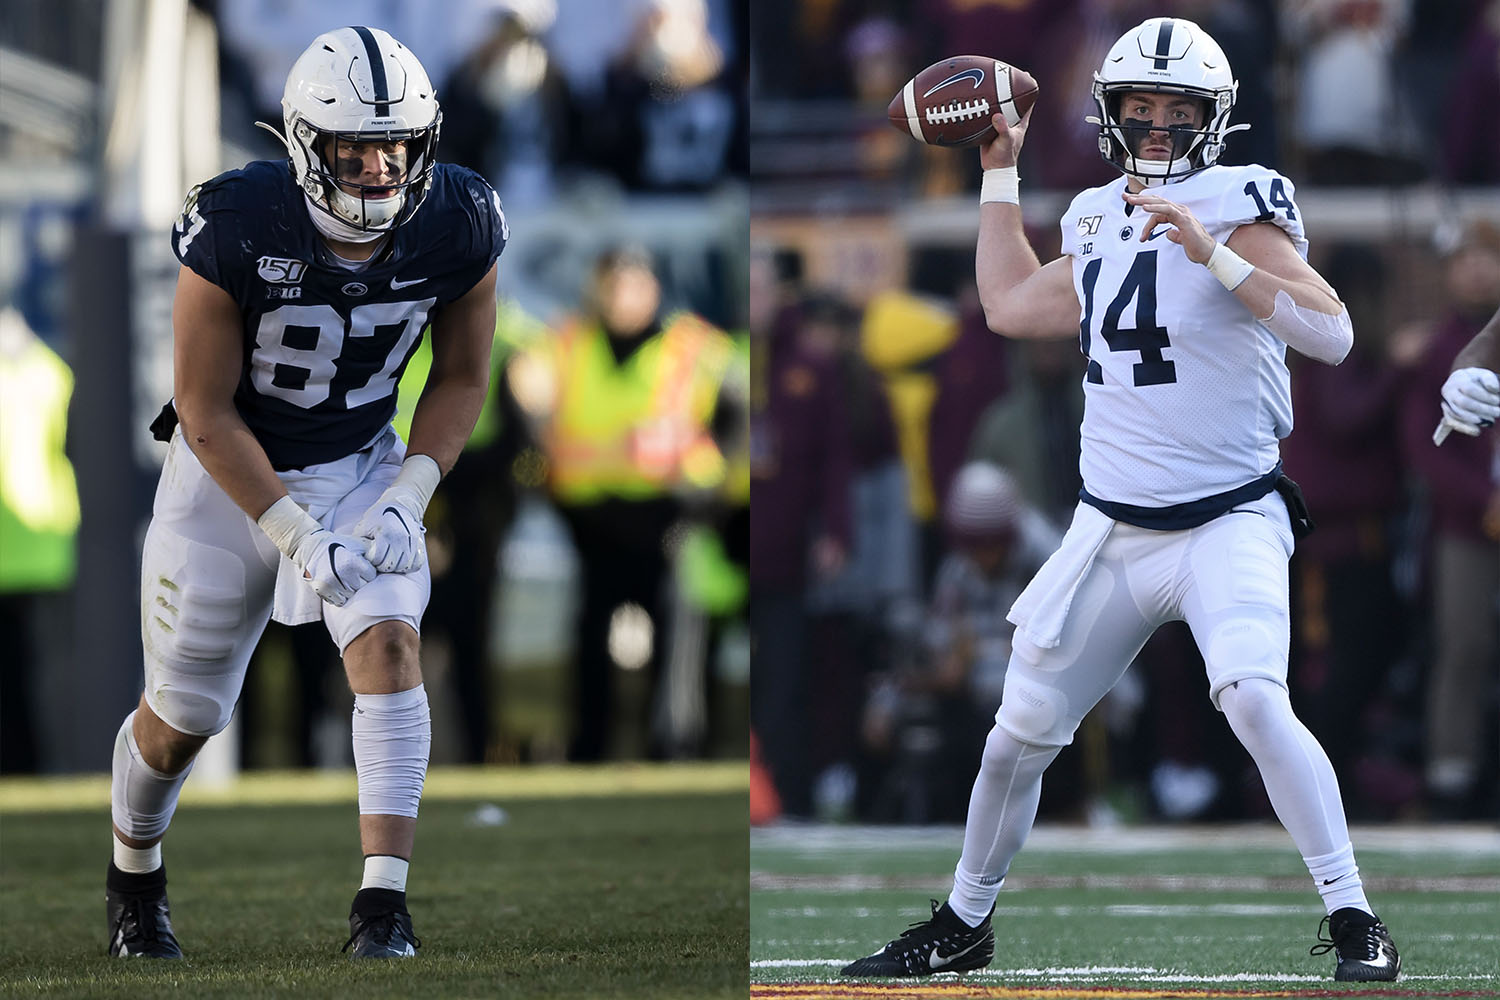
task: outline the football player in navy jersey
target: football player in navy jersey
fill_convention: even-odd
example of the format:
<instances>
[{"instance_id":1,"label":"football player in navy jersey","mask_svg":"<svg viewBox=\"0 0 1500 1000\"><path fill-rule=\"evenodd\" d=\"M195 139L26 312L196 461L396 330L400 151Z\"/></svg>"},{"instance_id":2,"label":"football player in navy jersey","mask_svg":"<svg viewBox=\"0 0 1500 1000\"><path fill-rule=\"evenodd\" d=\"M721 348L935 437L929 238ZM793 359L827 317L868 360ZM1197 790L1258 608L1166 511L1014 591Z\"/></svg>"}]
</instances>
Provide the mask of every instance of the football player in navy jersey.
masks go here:
<instances>
[{"instance_id":1,"label":"football player in navy jersey","mask_svg":"<svg viewBox=\"0 0 1500 1000\"><path fill-rule=\"evenodd\" d=\"M498 198L482 178L467 169L434 163L441 118L434 90L416 56L379 28L345 27L318 36L291 68L282 105L288 160L253 162L192 190L171 238L181 267L174 307L174 398L152 428L169 446L144 547L142 581L145 693L118 733L112 784L113 854L106 881L111 956L181 957L169 919L160 843L197 750L229 722L251 653L270 616L289 625L322 619L342 655L355 701L353 729L364 874L351 908L349 948L355 957L409 957L418 945L405 902L405 885L430 743L430 717L419 664L418 628L431 589L421 523L434 488L459 455L486 397L496 306L496 261L509 235ZM398 378L429 326L434 362L405 446L391 427Z\"/></svg>"}]
</instances>

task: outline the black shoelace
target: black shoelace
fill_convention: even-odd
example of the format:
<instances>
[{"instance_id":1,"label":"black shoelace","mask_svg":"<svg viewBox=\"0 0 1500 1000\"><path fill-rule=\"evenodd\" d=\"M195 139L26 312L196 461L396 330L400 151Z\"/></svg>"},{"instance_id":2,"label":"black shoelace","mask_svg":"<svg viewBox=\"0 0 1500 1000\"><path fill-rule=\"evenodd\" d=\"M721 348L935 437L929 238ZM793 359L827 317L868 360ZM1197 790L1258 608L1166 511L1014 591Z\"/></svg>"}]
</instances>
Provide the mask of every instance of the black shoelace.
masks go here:
<instances>
[{"instance_id":1,"label":"black shoelace","mask_svg":"<svg viewBox=\"0 0 1500 1000\"><path fill-rule=\"evenodd\" d=\"M147 897L126 897L121 914L121 930L125 932L132 920L140 937L151 942L159 941L155 909L155 900Z\"/></svg>"},{"instance_id":2,"label":"black shoelace","mask_svg":"<svg viewBox=\"0 0 1500 1000\"><path fill-rule=\"evenodd\" d=\"M409 935L398 921L394 912L361 919L340 951L346 951L359 935L369 928L376 940L382 944L388 944L393 935L398 935L416 948L422 948L420 940L413 934Z\"/></svg>"},{"instance_id":3,"label":"black shoelace","mask_svg":"<svg viewBox=\"0 0 1500 1000\"><path fill-rule=\"evenodd\" d=\"M1319 926L1318 939L1320 943L1311 947L1308 954L1316 956L1325 954L1331 950L1338 949L1339 958L1347 960L1356 957L1345 953L1345 949L1354 944L1362 945L1364 954L1359 959L1365 961L1374 961L1377 957L1379 946L1377 931L1381 926L1378 922L1370 925L1357 925L1345 924L1338 935L1331 934L1330 916L1325 916ZM1324 937L1324 928L1330 928L1329 937Z\"/></svg>"}]
</instances>

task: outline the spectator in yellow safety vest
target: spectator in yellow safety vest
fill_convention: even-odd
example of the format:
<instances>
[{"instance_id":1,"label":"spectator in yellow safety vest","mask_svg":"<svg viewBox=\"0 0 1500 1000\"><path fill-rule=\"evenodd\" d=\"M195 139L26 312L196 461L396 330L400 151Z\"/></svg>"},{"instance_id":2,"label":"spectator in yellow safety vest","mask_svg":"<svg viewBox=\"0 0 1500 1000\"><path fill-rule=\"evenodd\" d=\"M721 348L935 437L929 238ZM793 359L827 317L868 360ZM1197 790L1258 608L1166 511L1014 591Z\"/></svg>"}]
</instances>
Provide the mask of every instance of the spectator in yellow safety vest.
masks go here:
<instances>
[{"instance_id":1,"label":"spectator in yellow safety vest","mask_svg":"<svg viewBox=\"0 0 1500 1000\"><path fill-rule=\"evenodd\" d=\"M728 336L691 312L662 313L662 291L648 252L635 246L606 250L594 264L581 314L564 322L553 336L514 357L508 373L516 399L530 417L546 458L549 494L569 526L579 555L583 587L574 671L575 712L569 754L572 760L599 760L608 754L615 715L615 669L647 667L655 690L669 642L669 537L689 498L716 490L725 480L724 460L711 435L734 348ZM651 754L662 755L667 748L653 744Z\"/></svg>"}]
</instances>

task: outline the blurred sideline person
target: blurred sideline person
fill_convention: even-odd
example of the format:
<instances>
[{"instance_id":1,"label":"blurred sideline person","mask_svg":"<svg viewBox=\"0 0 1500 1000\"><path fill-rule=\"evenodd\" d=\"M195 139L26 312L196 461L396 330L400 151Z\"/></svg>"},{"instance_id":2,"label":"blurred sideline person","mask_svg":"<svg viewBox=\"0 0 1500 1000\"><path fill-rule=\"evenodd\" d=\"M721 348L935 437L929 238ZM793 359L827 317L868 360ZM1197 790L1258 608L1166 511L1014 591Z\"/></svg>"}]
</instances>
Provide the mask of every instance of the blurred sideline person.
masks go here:
<instances>
[{"instance_id":1,"label":"blurred sideline person","mask_svg":"<svg viewBox=\"0 0 1500 1000\"><path fill-rule=\"evenodd\" d=\"M64 663L70 652L62 638L72 634L71 594L77 567L76 539L80 518L78 493L73 469L65 453L68 413L75 379L68 365L33 331L20 311L7 304L0 307L0 661L6 665L0 672L0 773L35 772L43 746L36 717L38 705L52 678L65 674Z\"/></svg>"},{"instance_id":2,"label":"blurred sideline person","mask_svg":"<svg viewBox=\"0 0 1500 1000\"><path fill-rule=\"evenodd\" d=\"M812 736L808 605L809 583L833 579L847 564L854 538L851 506L854 465L848 401L840 393L840 373L831 359L809 350L802 333L806 304L777 281L775 257L761 248L751 254L749 312L752 352L750 405L751 542L749 557L751 643L752 647L751 724L785 816L806 818L813 813Z\"/></svg>"},{"instance_id":3,"label":"blurred sideline person","mask_svg":"<svg viewBox=\"0 0 1500 1000\"><path fill-rule=\"evenodd\" d=\"M870 798L876 819L915 823L952 822L963 818L967 795L977 769L974 750L982 745L1000 699L1014 630L1003 614L1061 537L1026 503L1015 480L1004 470L986 462L968 462L953 477L942 508L947 550L939 564L921 636L921 650L902 668L875 675L860 719L873 789Z\"/></svg>"},{"instance_id":4,"label":"blurred sideline person","mask_svg":"<svg viewBox=\"0 0 1500 1000\"><path fill-rule=\"evenodd\" d=\"M1347 313L1334 291L1305 261L1306 239L1290 181L1266 167L1216 167L1237 88L1221 48L1192 21L1153 17L1122 35L1093 79L1101 153L1126 176L1077 196L1061 220L1064 255L1042 267L1024 236L1015 163L1028 121L1012 129L996 114L997 137L980 150L984 176L976 266L981 296L991 327L1012 337L1080 337L1087 364L1081 453L1082 499L1061 545L1018 598L1008 617L1017 625L1001 703L973 791L953 891L930 919L842 971L849 976L909 976L984 967L994 955L991 913L1006 874L1034 822L1043 772L1159 625L1185 619L1205 657L1210 698L1255 761L1277 814L1292 836L1324 901L1330 934L1313 952L1336 951L1338 980L1394 980L1400 968L1396 949L1364 894L1334 772L1324 751L1291 710L1286 681L1289 630L1287 562L1297 534L1312 527L1299 493L1281 471L1277 441L1292 430L1286 346L1330 365L1343 360L1353 343Z\"/></svg>"},{"instance_id":5,"label":"blurred sideline person","mask_svg":"<svg viewBox=\"0 0 1500 1000\"><path fill-rule=\"evenodd\" d=\"M653 689L659 685L669 645L669 532L684 514L685 502L721 487L726 465L712 435L722 385L734 355L729 336L685 310L663 315L661 288L647 250L628 245L606 251L595 262L587 290L585 312L516 357L508 373L518 402L535 422L547 461L549 493L570 529L580 559L583 582L574 674L575 711L568 758L592 762L604 758L615 713L614 662L609 639L617 610L629 602L644 610L652 622L649 668ZM664 755L666 747L651 747L654 755Z\"/></svg>"},{"instance_id":6,"label":"blurred sideline person","mask_svg":"<svg viewBox=\"0 0 1500 1000\"><path fill-rule=\"evenodd\" d=\"M1493 746L1484 740L1497 652L1496 597L1500 590L1500 473L1494 434L1480 434L1500 416L1500 264L1500 229L1490 222L1470 223L1448 263L1449 314L1440 322L1425 353L1427 361L1412 381L1405 422L1405 441L1413 468L1428 485L1432 538L1432 606L1434 653L1427 685L1426 786L1433 811L1442 818L1494 814L1495 781L1482 781ZM1437 448L1427 445L1435 390L1441 399L1442 429L1458 432Z\"/></svg>"},{"instance_id":7,"label":"blurred sideline person","mask_svg":"<svg viewBox=\"0 0 1500 1000\"><path fill-rule=\"evenodd\" d=\"M289 625L322 619L342 656L355 703L352 727L365 872L350 914L352 957L410 957L418 944L406 906L405 885L432 734L418 656L418 630L429 592L422 519L432 490L457 457L484 400L495 315L496 260L509 236L498 198L478 174L433 162L441 117L433 89L414 54L379 28L345 27L318 36L290 69L283 104L287 161L256 161L193 188L173 233L173 249L182 262L174 305L175 395L152 428L170 442L144 547L142 589L145 691L116 738L112 787L114 849L106 880L111 956L182 957L170 923L160 845L195 754L230 719L253 648L271 616ZM416 409L408 448L390 426L402 366L431 319L433 373Z\"/></svg>"}]
</instances>

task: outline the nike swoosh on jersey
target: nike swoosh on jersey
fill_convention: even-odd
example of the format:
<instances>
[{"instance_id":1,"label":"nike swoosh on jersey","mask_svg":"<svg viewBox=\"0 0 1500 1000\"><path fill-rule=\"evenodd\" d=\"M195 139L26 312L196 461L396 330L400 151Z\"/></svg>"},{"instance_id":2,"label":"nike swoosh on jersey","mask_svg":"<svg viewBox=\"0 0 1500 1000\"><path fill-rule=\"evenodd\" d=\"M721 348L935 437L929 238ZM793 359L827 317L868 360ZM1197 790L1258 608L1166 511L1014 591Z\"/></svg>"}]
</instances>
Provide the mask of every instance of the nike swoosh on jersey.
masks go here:
<instances>
[{"instance_id":1,"label":"nike swoosh on jersey","mask_svg":"<svg viewBox=\"0 0 1500 1000\"><path fill-rule=\"evenodd\" d=\"M390 281L390 289L397 290L423 282L427 278L422 278L405 281L401 281L393 277Z\"/></svg>"},{"instance_id":2,"label":"nike swoosh on jersey","mask_svg":"<svg viewBox=\"0 0 1500 1000\"><path fill-rule=\"evenodd\" d=\"M1147 238L1148 241L1153 240L1158 237L1169 231L1169 227L1161 226L1154 231ZM395 283L393 281L391 286L395 287Z\"/></svg>"},{"instance_id":3,"label":"nike swoosh on jersey","mask_svg":"<svg viewBox=\"0 0 1500 1000\"><path fill-rule=\"evenodd\" d=\"M966 948L947 956L940 956L936 948L929 954L929 967L934 970L939 970L949 965L955 960L960 958L984 943L982 939L975 942Z\"/></svg>"}]
</instances>

